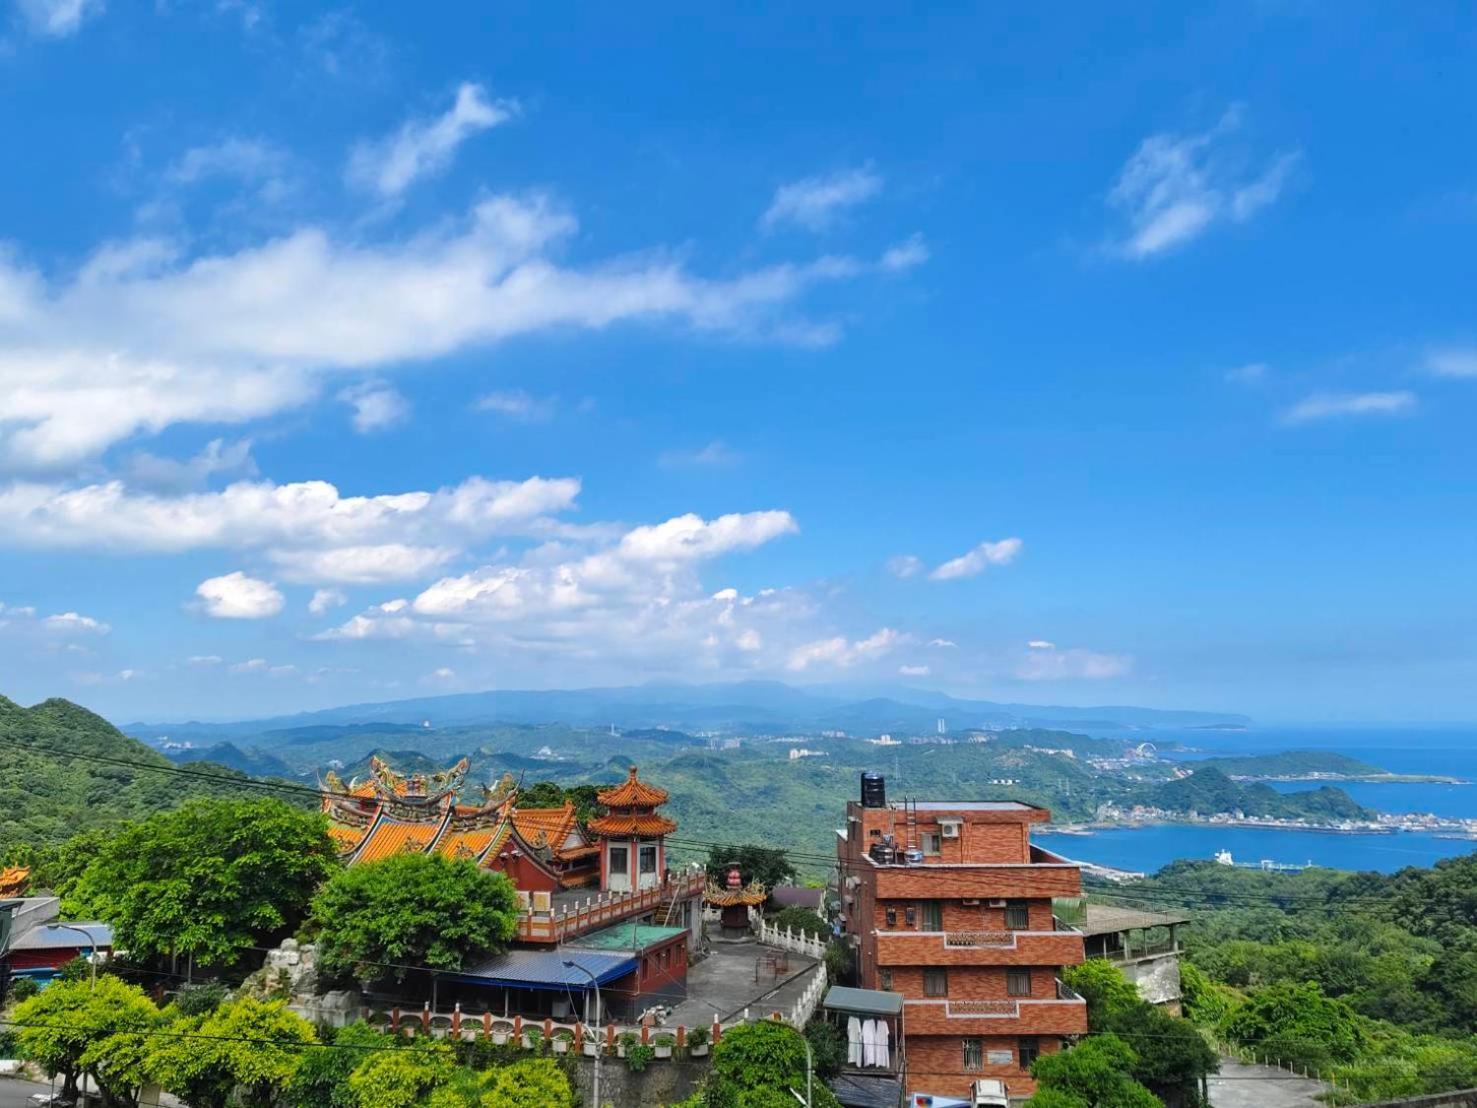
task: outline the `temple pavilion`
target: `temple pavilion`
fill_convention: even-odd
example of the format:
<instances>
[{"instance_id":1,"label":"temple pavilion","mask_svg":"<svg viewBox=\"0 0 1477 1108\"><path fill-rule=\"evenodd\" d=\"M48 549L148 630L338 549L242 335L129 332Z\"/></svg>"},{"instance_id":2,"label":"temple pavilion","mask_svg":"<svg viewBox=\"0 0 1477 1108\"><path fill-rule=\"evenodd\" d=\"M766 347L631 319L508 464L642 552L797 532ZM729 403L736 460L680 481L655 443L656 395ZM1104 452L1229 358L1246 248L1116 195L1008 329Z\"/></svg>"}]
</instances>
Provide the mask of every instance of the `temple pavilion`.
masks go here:
<instances>
[{"instance_id":1,"label":"temple pavilion","mask_svg":"<svg viewBox=\"0 0 1477 1108\"><path fill-rule=\"evenodd\" d=\"M637 766L631 765L626 782L599 792L596 799L609 810L606 815L590 821L589 831L600 838L600 875L602 888L620 891L637 891L653 888L660 884L666 868L664 837L677 829L675 821L656 813L655 809L667 802L668 792L639 780Z\"/></svg>"},{"instance_id":2,"label":"temple pavilion","mask_svg":"<svg viewBox=\"0 0 1477 1108\"><path fill-rule=\"evenodd\" d=\"M516 805L517 787L510 774L493 786L483 786L479 803L463 804L459 800L470 764L465 758L445 771L429 774L399 774L378 757L371 757L369 777L346 784L332 772L324 779L324 809L330 818L330 833L347 864L371 862L405 852L435 853L474 861L482 867L506 873L520 891L550 893L593 886L600 881L600 847L580 829L572 802L556 808L521 808Z\"/></svg>"}]
</instances>

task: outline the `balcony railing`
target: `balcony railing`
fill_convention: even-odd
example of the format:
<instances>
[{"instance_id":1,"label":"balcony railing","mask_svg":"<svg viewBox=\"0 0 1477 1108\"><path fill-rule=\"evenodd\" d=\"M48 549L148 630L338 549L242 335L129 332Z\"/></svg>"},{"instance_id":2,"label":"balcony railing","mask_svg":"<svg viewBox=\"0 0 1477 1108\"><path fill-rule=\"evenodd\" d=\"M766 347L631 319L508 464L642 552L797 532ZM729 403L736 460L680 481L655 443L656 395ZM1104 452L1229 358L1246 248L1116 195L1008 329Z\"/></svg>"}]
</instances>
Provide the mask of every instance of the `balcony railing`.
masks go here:
<instances>
[{"instance_id":1,"label":"balcony railing","mask_svg":"<svg viewBox=\"0 0 1477 1108\"><path fill-rule=\"evenodd\" d=\"M700 896L705 886L706 878L701 866L695 865L687 870L670 874L664 884L644 890L629 892L606 892L591 897L580 903L551 907L549 911L528 910L519 918L517 940L533 942L558 942L639 915L653 911L665 903Z\"/></svg>"},{"instance_id":2,"label":"balcony railing","mask_svg":"<svg viewBox=\"0 0 1477 1108\"><path fill-rule=\"evenodd\" d=\"M1016 934L1011 931L946 931L944 935L944 946L953 948L962 947L974 947L1012 948L1016 946Z\"/></svg>"},{"instance_id":3,"label":"balcony railing","mask_svg":"<svg viewBox=\"0 0 1477 1108\"><path fill-rule=\"evenodd\" d=\"M947 1015L951 1017L1019 1017L1019 1002L1014 1000L975 999L947 1000L946 1005Z\"/></svg>"}]
</instances>

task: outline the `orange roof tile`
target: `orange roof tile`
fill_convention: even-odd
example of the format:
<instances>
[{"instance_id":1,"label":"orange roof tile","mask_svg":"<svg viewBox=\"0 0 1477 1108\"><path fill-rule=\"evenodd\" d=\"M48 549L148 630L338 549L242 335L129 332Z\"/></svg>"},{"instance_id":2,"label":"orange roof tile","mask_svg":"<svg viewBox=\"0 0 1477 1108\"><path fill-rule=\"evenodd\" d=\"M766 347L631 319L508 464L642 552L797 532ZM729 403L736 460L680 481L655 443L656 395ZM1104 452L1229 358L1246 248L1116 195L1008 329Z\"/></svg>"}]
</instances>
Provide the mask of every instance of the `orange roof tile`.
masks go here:
<instances>
[{"instance_id":1,"label":"orange roof tile","mask_svg":"<svg viewBox=\"0 0 1477 1108\"><path fill-rule=\"evenodd\" d=\"M357 864L378 861L401 853L427 850L438 835L439 825L428 822L404 822L381 817L375 823L354 855L353 862Z\"/></svg>"},{"instance_id":2,"label":"orange roof tile","mask_svg":"<svg viewBox=\"0 0 1477 1108\"><path fill-rule=\"evenodd\" d=\"M632 764L629 768L628 779L619 785L600 791L597 795L598 802L610 808L627 807L655 807L665 803L669 797L667 791L647 784L638 780L636 766Z\"/></svg>"},{"instance_id":3,"label":"orange roof tile","mask_svg":"<svg viewBox=\"0 0 1477 1108\"><path fill-rule=\"evenodd\" d=\"M635 835L654 836L669 834L675 831L677 827L676 821L654 814L629 814L613 813L592 821L589 825L590 830L600 835L610 837Z\"/></svg>"},{"instance_id":4,"label":"orange roof tile","mask_svg":"<svg viewBox=\"0 0 1477 1108\"><path fill-rule=\"evenodd\" d=\"M329 836L340 853L346 853L352 850L364 837L367 829L338 825L333 825L328 828Z\"/></svg>"},{"instance_id":5,"label":"orange roof tile","mask_svg":"<svg viewBox=\"0 0 1477 1108\"><path fill-rule=\"evenodd\" d=\"M546 844L556 852L561 851L575 827L575 806L570 800L560 808L514 808L513 820L519 834L532 845Z\"/></svg>"},{"instance_id":6,"label":"orange roof tile","mask_svg":"<svg viewBox=\"0 0 1477 1108\"><path fill-rule=\"evenodd\" d=\"M448 857L455 858L461 857L479 859L491 848L500 843L507 834L506 823L501 823L495 826L459 831L450 831L436 843L436 851Z\"/></svg>"}]
</instances>

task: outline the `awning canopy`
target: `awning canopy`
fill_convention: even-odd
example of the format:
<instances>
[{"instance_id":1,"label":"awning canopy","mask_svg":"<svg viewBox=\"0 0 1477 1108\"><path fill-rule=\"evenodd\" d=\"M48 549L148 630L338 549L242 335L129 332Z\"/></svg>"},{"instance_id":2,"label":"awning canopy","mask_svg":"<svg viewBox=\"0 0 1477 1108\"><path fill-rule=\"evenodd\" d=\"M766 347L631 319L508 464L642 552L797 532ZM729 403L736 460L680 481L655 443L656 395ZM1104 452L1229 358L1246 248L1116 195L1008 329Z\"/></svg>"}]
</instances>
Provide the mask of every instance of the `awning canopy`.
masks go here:
<instances>
[{"instance_id":1,"label":"awning canopy","mask_svg":"<svg viewBox=\"0 0 1477 1108\"><path fill-rule=\"evenodd\" d=\"M588 990L591 986L590 973L601 986L635 971L638 959L629 954L615 954L567 948L561 951L514 950L448 977L470 984L533 989ZM576 964L566 967L565 960Z\"/></svg>"},{"instance_id":2,"label":"awning canopy","mask_svg":"<svg viewBox=\"0 0 1477 1108\"><path fill-rule=\"evenodd\" d=\"M871 1016L894 1016L902 1013L903 999L901 994L888 991L870 990L836 986L827 991L823 1004L825 1010Z\"/></svg>"},{"instance_id":3,"label":"awning canopy","mask_svg":"<svg viewBox=\"0 0 1477 1108\"><path fill-rule=\"evenodd\" d=\"M1191 916L1178 913L1170 914L1125 907L1088 903L1085 907L1085 921L1072 925L1085 936L1111 934L1152 927L1163 927L1191 923Z\"/></svg>"}]
</instances>

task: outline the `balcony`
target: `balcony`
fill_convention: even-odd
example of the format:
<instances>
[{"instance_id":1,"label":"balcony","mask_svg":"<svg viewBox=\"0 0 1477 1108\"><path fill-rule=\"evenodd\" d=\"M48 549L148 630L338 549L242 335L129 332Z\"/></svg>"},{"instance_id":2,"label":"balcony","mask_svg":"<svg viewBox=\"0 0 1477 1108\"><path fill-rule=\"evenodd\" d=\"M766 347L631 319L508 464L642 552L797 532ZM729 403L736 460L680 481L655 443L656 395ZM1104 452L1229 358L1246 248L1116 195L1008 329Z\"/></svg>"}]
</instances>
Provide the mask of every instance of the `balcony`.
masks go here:
<instances>
[{"instance_id":1,"label":"balcony","mask_svg":"<svg viewBox=\"0 0 1477 1108\"><path fill-rule=\"evenodd\" d=\"M877 930L877 965L882 966L914 966L941 965L964 966L1059 966L1080 964L1084 959L1083 938L1079 932L1065 927L1051 931L952 931L930 932Z\"/></svg>"},{"instance_id":2,"label":"balcony","mask_svg":"<svg viewBox=\"0 0 1477 1108\"><path fill-rule=\"evenodd\" d=\"M707 881L701 866L693 866L683 871L668 874L662 885L638 891L610 891L581 898L576 894L566 894L546 910L528 909L520 916L515 937L518 941L536 943L558 943L630 918L652 913L673 901L700 897Z\"/></svg>"},{"instance_id":3,"label":"balcony","mask_svg":"<svg viewBox=\"0 0 1477 1108\"><path fill-rule=\"evenodd\" d=\"M1036 899L1079 896L1081 889L1081 870L1074 864L1043 863L1021 864L924 864L908 866L876 866L876 894L879 899L996 899L1013 898Z\"/></svg>"},{"instance_id":4,"label":"balcony","mask_svg":"<svg viewBox=\"0 0 1477 1108\"><path fill-rule=\"evenodd\" d=\"M1028 1035L1069 1035L1085 1033L1087 1029L1086 1002L1064 983L1056 981L1057 999L909 999L905 1001L905 1026L907 1035L970 1035L993 1036Z\"/></svg>"}]
</instances>

